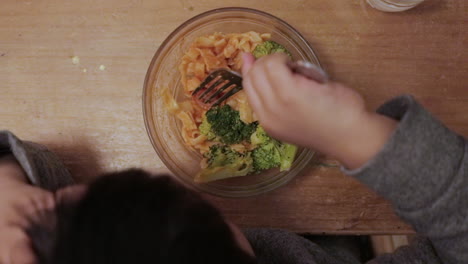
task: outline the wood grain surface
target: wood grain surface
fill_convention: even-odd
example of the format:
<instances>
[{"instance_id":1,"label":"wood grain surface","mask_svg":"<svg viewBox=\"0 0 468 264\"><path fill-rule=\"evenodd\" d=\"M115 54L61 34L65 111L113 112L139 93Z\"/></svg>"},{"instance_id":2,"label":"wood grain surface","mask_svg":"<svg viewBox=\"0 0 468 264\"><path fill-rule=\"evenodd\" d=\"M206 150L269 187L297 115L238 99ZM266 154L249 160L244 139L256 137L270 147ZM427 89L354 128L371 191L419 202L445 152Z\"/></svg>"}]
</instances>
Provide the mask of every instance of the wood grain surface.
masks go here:
<instances>
[{"instance_id":1,"label":"wood grain surface","mask_svg":"<svg viewBox=\"0 0 468 264\"><path fill-rule=\"evenodd\" d=\"M74 1L52 0L2 0L0 6L0 129L10 129L21 138L45 144L58 153L79 181L88 182L102 172L130 167L140 167L153 171L166 171L165 167L154 151L148 139L143 122L141 98L144 77L151 58L166 36L186 19L207 10L232 5L260 9L282 18L299 30L314 47L325 68L332 78L357 89L364 95L370 108L375 108L389 98L403 93L412 94L430 111L452 129L468 137L468 58L467 51L468 3L464 0L428 0L413 10L401 13L384 13L373 9L362 0L351 1L343 0L257 0L222 1L208 0L80 0ZM363 234L412 233L411 228L403 223L392 211L390 204L353 179L342 175L337 167L327 166L332 162L319 158L314 160L303 174L284 187L259 197L235 200L207 197L225 212L228 218L244 227L257 226L283 228L298 232Z\"/></svg>"}]
</instances>

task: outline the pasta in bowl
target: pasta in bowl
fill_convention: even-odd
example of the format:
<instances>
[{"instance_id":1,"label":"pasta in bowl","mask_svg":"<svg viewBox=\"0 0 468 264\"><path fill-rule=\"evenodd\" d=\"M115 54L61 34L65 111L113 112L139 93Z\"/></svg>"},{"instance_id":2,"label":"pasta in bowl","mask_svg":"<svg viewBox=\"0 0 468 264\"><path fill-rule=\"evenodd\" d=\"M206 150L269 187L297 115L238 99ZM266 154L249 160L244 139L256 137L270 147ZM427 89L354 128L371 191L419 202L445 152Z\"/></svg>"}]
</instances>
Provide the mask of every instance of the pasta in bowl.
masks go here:
<instances>
[{"instance_id":1,"label":"pasta in bowl","mask_svg":"<svg viewBox=\"0 0 468 264\"><path fill-rule=\"evenodd\" d=\"M285 22L273 16L260 11L242 8L224 8L206 12L187 21L178 28L165 40L156 53L147 72L143 94L143 107L145 123L151 142L162 161L182 182L196 189L220 196L231 197L249 196L272 190L284 184L302 171L313 155L312 151L272 140L269 144L275 146L284 153L277 151L272 155L284 158L273 162L275 166L270 167L270 160L260 158L270 148L258 149L266 144L267 140L250 107L244 92L240 91L229 99L226 104L213 109L209 109L191 100L191 94L211 70L222 68L227 68L239 71L241 64L241 52L253 52L256 47L265 42L280 43L294 58L319 63L311 47L300 34ZM215 124L218 117L223 115L232 118L232 123ZM239 158L239 163L226 166L225 160L231 160ZM236 126L235 134L222 128ZM242 177L228 177L246 175Z\"/></svg>"}]
</instances>

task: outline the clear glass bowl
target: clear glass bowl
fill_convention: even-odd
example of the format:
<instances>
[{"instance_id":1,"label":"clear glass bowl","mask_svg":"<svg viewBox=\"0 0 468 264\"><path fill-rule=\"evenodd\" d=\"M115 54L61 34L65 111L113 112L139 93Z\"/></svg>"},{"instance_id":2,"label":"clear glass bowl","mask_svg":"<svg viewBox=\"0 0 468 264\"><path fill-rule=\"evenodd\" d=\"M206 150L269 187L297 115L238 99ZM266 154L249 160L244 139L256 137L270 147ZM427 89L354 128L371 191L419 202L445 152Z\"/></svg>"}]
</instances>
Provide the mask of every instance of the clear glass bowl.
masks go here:
<instances>
[{"instance_id":1,"label":"clear glass bowl","mask_svg":"<svg viewBox=\"0 0 468 264\"><path fill-rule=\"evenodd\" d=\"M261 173L201 184L196 183L192 180L200 169L201 155L196 151L186 146L179 131L181 127L180 122L166 110L160 93L163 88L169 88L176 100L183 100L182 88L178 68L181 58L195 38L216 32L231 33L240 33L250 31L272 34L272 39L284 45L292 54L295 59L306 60L321 66L310 44L291 26L282 20L269 14L256 10L244 8L222 8L205 12L190 19L173 31L161 45L154 56L147 72L143 92L143 111L146 128L152 145L165 165L184 183L196 189L215 195L226 197L242 197L255 195L275 189L289 181L304 169L314 154L310 149L300 149L290 170L281 172L277 169L266 171Z\"/></svg>"}]
</instances>

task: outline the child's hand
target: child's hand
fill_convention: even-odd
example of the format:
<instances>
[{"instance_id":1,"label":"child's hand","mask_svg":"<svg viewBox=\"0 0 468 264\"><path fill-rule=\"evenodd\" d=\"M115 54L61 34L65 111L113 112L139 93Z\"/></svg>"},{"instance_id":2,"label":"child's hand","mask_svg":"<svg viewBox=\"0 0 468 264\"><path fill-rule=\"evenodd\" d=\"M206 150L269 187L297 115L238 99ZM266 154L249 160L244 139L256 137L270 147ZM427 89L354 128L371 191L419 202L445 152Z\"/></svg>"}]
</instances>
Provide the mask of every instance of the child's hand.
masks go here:
<instances>
[{"instance_id":1,"label":"child's hand","mask_svg":"<svg viewBox=\"0 0 468 264\"><path fill-rule=\"evenodd\" d=\"M53 208L55 204L53 194L28 184L26 178L22 169L13 157L6 157L0 158L0 256L0 263L5 264L26 264L35 263L35 257L32 250L29 239L25 231L38 212Z\"/></svg>"},{"instance_id":2,"label":"child's hand","mask_svg":"<svg viewBox=\"0 0 468 264\"><path fill-rule=\"evenodd\" d=\"M396 123L388 118L366 111L363 99L356 91L337 83L319 84L304 77L291 72L285 63L288 58L283 54L278 53L263 57L254 63L254 57L250 54L244 54L243 61L243 86L246 92L250 103L260 122L267 132L277 139L308 147L333 156L337 158L347 166L351 168L360 166L377 153L386 141L395 127Z\"/></svg>"}]
</instances>

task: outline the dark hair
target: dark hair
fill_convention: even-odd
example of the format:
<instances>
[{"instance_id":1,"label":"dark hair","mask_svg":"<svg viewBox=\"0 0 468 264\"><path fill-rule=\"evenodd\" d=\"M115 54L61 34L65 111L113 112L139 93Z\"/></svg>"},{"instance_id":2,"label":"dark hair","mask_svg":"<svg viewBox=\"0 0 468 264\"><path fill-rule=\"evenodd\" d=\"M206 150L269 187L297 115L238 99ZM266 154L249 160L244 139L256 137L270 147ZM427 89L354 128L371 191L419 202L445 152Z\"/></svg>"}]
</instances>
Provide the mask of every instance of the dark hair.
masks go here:
<instances>
[{"instance_id":1,"label":"dark hair","mask_svg":"<svg viewBox=\"0 0 468 264\"><path fill-rule=\"evenodd\" d=\"M132 169L123 172L113 173L103 176L90 185L85 197L75 204L66 204L58 208L55 237L48 250L43 248L34 241L34 237L41 237L39 232L32 232L33 243L41 264L98 264L143 263L180 264L184 263L197 264L231 264L255 263L254 259L242 250L237 243L229 227L218 210L201 198L199 194L182 186L168 176L160 176L154 177L141 170Z\"/></svg>"}]
</instances>

